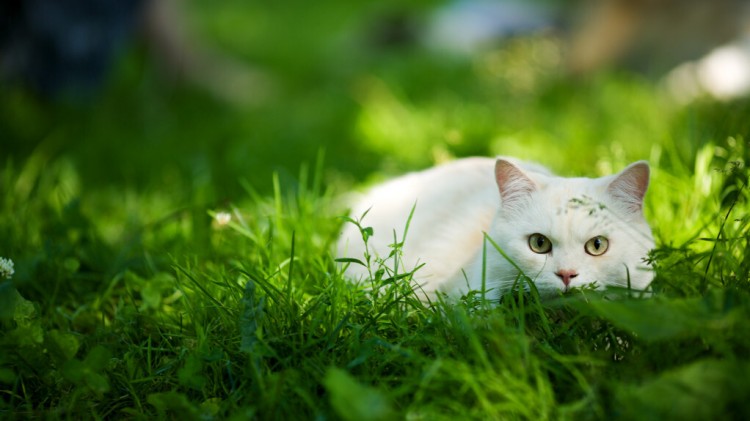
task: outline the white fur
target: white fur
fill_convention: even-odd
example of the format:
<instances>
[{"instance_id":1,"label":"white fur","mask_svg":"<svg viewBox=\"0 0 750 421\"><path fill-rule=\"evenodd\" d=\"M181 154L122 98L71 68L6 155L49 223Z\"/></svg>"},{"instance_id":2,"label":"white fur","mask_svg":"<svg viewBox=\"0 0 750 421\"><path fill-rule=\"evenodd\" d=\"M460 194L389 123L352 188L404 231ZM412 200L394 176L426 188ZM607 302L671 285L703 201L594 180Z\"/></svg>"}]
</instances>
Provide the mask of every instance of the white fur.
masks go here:
<instances>
[{"instance_id":1,"label":"white fur","mask_svg":"<svg viewBox=\"0 0 750 421\"><path fill-rule=\"evenodd\" d=\"M415 273L415 280L429 297L438 289L455 296L471 290L481 290L484 281L488 297L496 299L518 279L517 265L533 281L540 292L547 293L567 288L555 273L564 270L579 273L567 287L581 286L596 282L596 286L613 285L626 286L629 278L632 289L645 289L654 276L643 260L654 244L650 229L642 214L642 200L648 184L649 170L644 162L635 163L616 175L594 179L557 177L539 165L520 162L511 158L467 158L420 172L408 174L375 187L352 208L352 218L358 218L369 209L361 225L372 227L375 234L368 240L370 253L387 259L395 236L401 242L407 217L415 204L414 214L404 243L401 270L411 270L422 263L426 264ZM360 231L352 224L347 222L339 239L337 255L362 259L365 251ZM552 253L535 254L528 245L529 235L540 233L552 241ZM609 249L600 257L585 253L584 244L597 235L609 239ZM352 263L345 273L355 281L368 276L366 268ZM484 232L496 242L513 262L509 261L484 240ZM483 248L486 244L486 264L483 268Z\"/></svg>"}]
</instances>

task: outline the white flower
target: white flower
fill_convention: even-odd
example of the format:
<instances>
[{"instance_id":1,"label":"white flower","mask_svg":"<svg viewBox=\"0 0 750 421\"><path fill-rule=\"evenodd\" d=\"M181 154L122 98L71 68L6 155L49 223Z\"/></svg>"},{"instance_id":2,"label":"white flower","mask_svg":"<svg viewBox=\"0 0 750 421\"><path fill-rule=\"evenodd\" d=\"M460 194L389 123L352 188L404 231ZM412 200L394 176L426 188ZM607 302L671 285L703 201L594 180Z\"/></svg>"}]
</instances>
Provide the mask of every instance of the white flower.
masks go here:
<instances>
[{"instance_id":1,"label":"white flower","mask_svg":"<svg viewBox=\"0 0 750 421\"><path fill-rule=\"evenodd\" d=\"M6 258L0 257L0 278L10 279L14 273L14 264L12 260Z\"/></svg>"},{"instance_id":2,"label":"white flower","mask_svg":"<svg viewBox=\"0 0 750 421\"><path fill-rule=\"evenodd\" d=\"M224 226L228 224L231 220L231 214L227 212L217 212L215 216L216 223L220 226Z\"/></svg>"}]
</instances>

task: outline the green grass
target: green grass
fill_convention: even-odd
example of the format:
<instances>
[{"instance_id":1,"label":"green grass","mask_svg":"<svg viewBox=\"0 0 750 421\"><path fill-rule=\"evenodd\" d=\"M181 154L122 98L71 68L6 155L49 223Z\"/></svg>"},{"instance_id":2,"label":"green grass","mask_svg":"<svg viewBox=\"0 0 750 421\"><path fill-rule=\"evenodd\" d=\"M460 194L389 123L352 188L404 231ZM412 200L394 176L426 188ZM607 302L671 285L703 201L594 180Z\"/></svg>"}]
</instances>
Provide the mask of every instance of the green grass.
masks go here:
<instances>
[{"instance_id":1,"label":"green grass","mask_svg":"<svg viewBox=\"0 0 750 421\"><path fill-rule=\"evenodd\" d=\"M656 82L623 72L604 72L583 81L559 76L555 43L545 38L518 39L470 59L447 58L412 46L378 47L368 44L373 26L390 8L322 1L308 33L296 8L289 5L272 10L230 1L214 8L195 4L191 20L209 41L272 72L281 87L274 98L256 107L228 105L192 87L168 85L137 44L130 50L93 104L48 103L15 87L2 86L0 106L0 256L14 260L16 274L0 283L0 418L89 419L94 418L249 419L748 419L750 382L750 263L747 170L750 102L716 103L707 100L679 108L664 98ZM374 270L375 279L357 287L343 278L335 257L330 253L346 210L341 198L350 191L403 171L423 168L449 158L473 155L509 154L541 162L561 174L596 176L618 170L631 161L648 158L654 171L645 211L656 235L654 295L648 299L628 296L628 291L580 291L552 300L539 300L534 293L508 293L495 308L474 293L457 303L419 301L409 286L410 275Z\"/></svg>"}]
</instances>

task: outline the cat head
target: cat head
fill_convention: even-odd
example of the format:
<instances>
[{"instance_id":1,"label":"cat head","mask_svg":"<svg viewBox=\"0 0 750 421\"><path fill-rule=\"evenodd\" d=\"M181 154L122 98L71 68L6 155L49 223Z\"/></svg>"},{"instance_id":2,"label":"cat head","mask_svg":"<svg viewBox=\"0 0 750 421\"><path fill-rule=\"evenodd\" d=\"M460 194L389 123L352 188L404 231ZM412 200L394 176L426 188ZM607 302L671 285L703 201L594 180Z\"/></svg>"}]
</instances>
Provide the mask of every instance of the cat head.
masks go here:
<instances>
[{"instance_id":1,"label":"cat head","mask_svg":"<svg viewBox=\"0 0 750 421\"><path fill-rule=\"evenodd\" d=\"M498 159L495 168L495 175L501 198L500 210L488 233L503 250L511 261L496 253L488 252L488 286L506 290L518 277L518 268L533 281L540 292L549 293L576 287L592 285L599 287L615 285L641 290L647 287L653 278L653 273L645 262L648 251L654 247L651 231L643 215L643 201L649 182L649 166L644 160L632 164L616 175L593 179L583 178L562 178L527 170L519 165L504 159Z\"/></svg>"}]
</instances>

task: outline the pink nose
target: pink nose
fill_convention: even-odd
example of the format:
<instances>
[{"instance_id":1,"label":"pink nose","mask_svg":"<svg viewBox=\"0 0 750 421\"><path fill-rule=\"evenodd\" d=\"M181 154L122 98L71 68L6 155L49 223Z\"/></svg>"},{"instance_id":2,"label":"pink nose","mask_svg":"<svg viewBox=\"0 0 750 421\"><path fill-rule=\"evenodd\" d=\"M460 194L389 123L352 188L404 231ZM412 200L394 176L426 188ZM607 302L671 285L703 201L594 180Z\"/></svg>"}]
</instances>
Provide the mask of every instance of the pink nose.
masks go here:
<instances>
[{"instance_id":1,"label":"pink nose","mask_svg":"<svg viewBox=\"0 0 750 421\"><path fill-rule=\"evenodd\" d=\"M555 273L562 281L566 287L567 286L568 286L571 280L572 279L578 276L578 273L574 270L559 270L559 271Z\"/></svg>"}]
</instances>

